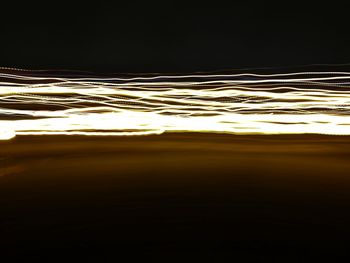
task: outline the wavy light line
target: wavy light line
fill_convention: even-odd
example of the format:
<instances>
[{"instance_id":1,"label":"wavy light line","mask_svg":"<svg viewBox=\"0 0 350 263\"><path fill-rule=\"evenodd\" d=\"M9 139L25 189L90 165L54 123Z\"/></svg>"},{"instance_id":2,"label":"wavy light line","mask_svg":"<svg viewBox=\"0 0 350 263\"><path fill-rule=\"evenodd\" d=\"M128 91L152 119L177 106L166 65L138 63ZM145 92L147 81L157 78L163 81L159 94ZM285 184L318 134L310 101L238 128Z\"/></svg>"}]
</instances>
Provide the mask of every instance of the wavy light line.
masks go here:
<instances>
[{"instance_id":1,"label":"wavy light line","mask_svg":"<svg viewBox=\"0 0 350 263\"><path fill-rule=\"evenodd\" d=\"M14 73L0 73L0 139L7 140L19 135L44 135L49 134L115 136L122 136L156 134L181 131L190 132L204 132L250 134L296 134L309 133L342 135L350 135L350 95L350 72L302 72L283 74L260 75L256 74L194 74L190 75L111 78L73 77L55 77L19 71Z\"/></svg>"}]
</instances>

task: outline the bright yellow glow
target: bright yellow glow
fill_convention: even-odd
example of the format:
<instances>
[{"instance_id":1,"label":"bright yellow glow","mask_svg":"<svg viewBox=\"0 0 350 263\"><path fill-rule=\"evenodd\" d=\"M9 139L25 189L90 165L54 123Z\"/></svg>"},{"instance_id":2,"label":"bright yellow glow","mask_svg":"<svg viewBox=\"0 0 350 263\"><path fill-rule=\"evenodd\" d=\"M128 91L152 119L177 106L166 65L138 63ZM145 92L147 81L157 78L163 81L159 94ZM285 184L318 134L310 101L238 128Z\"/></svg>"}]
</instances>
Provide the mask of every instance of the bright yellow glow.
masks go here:
<instances>
[{"instance_id":1,"label":"bright yellow glow","mask_svg":"<svg viewBox=\"0 0 350 263\"><path fill-rule=\"evenodd\" d=\"M7 140L19 135L45 135L49 134L76 135L122 136L157 134L165 132L205 132L247 134L298 134L309 133L343 135L350 135L350 95L350 73L344 72L331 73L323 72L301 72L285 74L261 75L252 74L160 76L125 78L81 78L39 77L16 74L0 73L0 140Z\"/></svg>"}]
</instances>

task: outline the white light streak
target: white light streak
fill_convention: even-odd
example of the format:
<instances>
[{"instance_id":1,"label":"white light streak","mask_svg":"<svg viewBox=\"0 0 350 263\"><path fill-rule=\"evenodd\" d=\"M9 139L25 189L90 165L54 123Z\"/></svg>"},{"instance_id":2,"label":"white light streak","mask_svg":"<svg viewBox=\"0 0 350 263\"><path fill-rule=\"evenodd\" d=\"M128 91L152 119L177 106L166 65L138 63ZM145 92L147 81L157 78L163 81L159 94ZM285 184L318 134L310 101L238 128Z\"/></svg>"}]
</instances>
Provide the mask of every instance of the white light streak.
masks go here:
<instances>
[{"instance_id":1,"label":"white light streak","mask_svg":"<svg viewBox=\"0 0 350 263\"><path fill-rule=\"evenodd\" d=\"M165 132L203 132L245 134L303 134L312 133L317 134L350 135L350 72L303 72L284 74L263 75L253 74L211 74L133 77L128 78L56 77L19 71L14 73L0 73L0 140L7 140L19 135L84 135L107 136L124 136L158 134Z\"/></svg>"}]
</instances>

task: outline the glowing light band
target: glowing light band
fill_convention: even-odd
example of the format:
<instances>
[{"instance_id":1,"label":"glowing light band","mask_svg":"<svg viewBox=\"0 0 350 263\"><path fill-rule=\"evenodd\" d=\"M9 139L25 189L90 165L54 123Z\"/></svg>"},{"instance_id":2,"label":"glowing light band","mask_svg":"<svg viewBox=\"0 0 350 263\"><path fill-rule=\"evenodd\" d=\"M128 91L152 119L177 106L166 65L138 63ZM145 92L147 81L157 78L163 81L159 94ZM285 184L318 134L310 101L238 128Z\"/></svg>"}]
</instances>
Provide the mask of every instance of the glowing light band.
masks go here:
<instances>
[{"instance_id":1,"label":"glowing light band","mask_svg":"<svg viewBox=\"0 0 350 263\"><path fill-rule=\"evenodd\" d=\"M36 76L18 71L14 73L0 73L0 139L7 140L19 135L45 135L50 134L73 135L124 136L156 134L167 132L204 132L246 134L298 134L309 133L343 135L350 135L350 72L304 72L268 75L248 74L209 74L166 76L131 77L117 78L68 77Z\"/></svg>"}]
</instances>

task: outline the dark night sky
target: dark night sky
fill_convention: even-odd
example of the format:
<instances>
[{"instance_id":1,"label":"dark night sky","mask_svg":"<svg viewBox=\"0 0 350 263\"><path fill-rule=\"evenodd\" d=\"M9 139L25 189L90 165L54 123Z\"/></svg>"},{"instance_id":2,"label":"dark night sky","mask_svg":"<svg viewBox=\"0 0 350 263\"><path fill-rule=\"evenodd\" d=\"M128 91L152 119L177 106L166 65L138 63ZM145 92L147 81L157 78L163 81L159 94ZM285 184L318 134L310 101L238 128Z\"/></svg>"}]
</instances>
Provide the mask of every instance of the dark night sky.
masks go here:
<instances>
[{"instance_id":1,"label":"dark night sky","mask_svg":"<svg viewBox=\"0 0 350 263\"><path fill-rule=\"evenodd\" d=\"M100 1L90 5L87 1L82 5L51 1L43 5L28 3L13 3L4 5L0 16L1 28L0 56L1 66L37 69L71 69L116 72L181 72L263 67L273 67L325 63L350 63L350 36L347 32L349 24L346 7L332 2L310 5L282 2L276 5L261 3L257 5L246 1L239 3L224 4L219 1L213 1L209 4L199 2L190 4L177 1L165 1L155 4L144 0L142 4L131 1L109 3Z\"/></svg>"}]
</instances>

